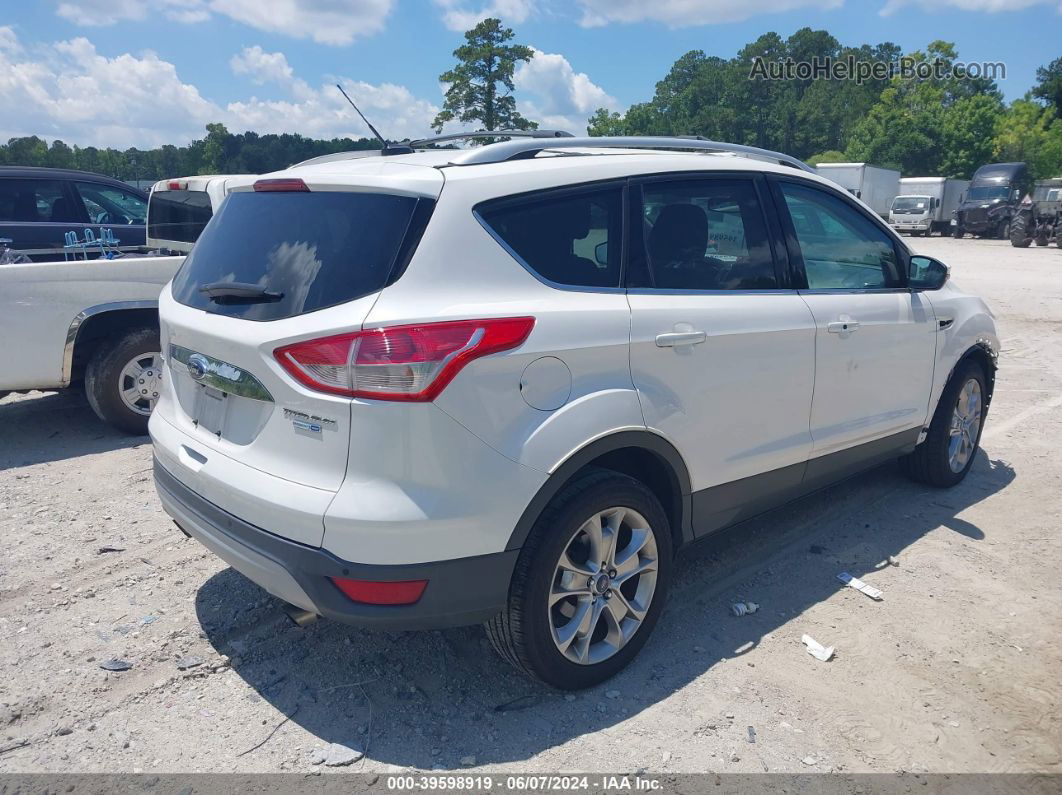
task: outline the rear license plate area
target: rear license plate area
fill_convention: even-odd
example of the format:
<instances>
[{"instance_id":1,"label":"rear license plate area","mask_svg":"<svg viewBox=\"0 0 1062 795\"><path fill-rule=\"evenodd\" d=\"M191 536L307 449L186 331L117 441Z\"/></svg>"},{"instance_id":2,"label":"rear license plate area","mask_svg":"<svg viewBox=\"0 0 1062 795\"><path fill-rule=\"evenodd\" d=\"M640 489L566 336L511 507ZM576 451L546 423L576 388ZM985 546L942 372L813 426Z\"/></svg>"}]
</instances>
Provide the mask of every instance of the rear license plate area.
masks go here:
<instances>
[{"instance_id":1,"label":"rear license plate area","mask_svg":"<svg viewBox=\"0 0 1062 795\"><path fill-rule=\"evenodd\" d=\"M197 388L193 420L197 426L220 438L223 430L227 413L229 398L227 394L209 386L202 385Z\"/></svg>"}]
</instances>

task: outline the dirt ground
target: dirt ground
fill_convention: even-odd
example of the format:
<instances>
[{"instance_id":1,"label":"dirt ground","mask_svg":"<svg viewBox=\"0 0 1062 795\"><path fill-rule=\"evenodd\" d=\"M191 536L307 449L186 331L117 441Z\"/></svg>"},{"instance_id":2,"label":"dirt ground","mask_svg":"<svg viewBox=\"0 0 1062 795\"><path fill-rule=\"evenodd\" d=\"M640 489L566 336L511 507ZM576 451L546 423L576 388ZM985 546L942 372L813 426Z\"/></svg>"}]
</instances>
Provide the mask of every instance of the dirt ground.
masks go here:
<instances>
[{"instance_id":1,"label":"dirt ground","mask_svg":"<svg viewBox=\"0 0 1062 795\"><path fill-rule=\"evenodd\" d=\"M485 771L701 772L923 771L1062 772L1062 533L1062 253L1055 248L1016 250L1004 241L914 240L915 248L950 262L957 283L984 296L997 316L1004 345L998 384L978 459L965 483L947 492L908 483L891 464L710 540L685 558L656 634L632 666L603 687L571 697L549 691L518 675L491 652L480 627L425 633L372 633L322 621L300 630L285 617L276 601L176 530L160 509L151 478L151 445L103 427L78 394L30 394L0 400L0 734L0 772L387 771L475 766ZM366 751L351 768L316 767L315 754L334 741ZM884 591L877 603L834 579L844 569ZM805 633L837 649L832 662L818 662L800 644ZM760 611L738 619L728 609L738 598L757 602ZM132 663L131 671L107 672L99 664L115 657Z\"/></svg>"}]
</instances>

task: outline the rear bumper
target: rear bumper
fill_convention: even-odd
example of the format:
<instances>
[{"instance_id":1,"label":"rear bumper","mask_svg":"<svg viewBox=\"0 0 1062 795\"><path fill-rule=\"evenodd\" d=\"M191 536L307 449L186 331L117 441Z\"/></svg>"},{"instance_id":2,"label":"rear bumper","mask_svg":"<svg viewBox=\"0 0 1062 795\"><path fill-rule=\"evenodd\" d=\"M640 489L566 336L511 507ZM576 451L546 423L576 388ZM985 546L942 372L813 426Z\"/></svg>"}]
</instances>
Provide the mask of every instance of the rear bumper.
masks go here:
<instances>
[{"instance_id":1,"label":"rear bumper","mask_svg":"<svg viewBox=\"0 0 1062 795\"><path fill-rule=\"evenodd\" d=\"M520 550L509 550L492 554L438 562L401 565L377 565L353 563L343 560L326 551L278 537L227 512L203 498L173 476L156 460L154 466L156 487L164 509L186 533L194 537L238 571L280 599L330 619L354 625L390 629L429 629L480 623L499 613L507 600L509 582ZM332 576L373 581L428 580L427 586L419 601L412 605L392 606L367 605L351 601L328 579Z\"/></svg>"}]
</instances>

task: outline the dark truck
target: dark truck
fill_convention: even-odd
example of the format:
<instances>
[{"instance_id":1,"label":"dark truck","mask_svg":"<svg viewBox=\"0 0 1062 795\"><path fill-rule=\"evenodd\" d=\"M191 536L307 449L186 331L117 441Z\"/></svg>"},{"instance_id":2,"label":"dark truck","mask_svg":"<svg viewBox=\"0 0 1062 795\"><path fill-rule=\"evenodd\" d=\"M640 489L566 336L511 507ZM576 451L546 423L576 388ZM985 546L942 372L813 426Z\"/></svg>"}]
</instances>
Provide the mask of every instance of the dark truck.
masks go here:
<instances>
[{"instance_id":1,"label":"dark truck","mask_svg":"<svg viewBox=\"0 0 1062 795\"><path fill-rule=\"evenodd\" d=\"M1037 181L1032 192L1031 201L1022 205L1011 224L1010 237L1013 247L1026 248L1035 240L1036 246L1046 246L1054 239L1058 247L1062 249L1062 177Z\"/></svg>"},{"instance_id":2,"label":"dark truck","mask_svg":"<svg viewBox=\"0 0 1062 795\"><path fill-rule=\"evenodd\" d=\"M1005 239L1009 237L1012 220L1020 208L1022 198L1028 194L1031 186L1026 163L1000 163L982 166L975 173L965 197L957 209L952 229L955 238L960 239L968 232L980 237L994 237Z\"/></svg>"},{"instance_id":3,"label":"dark truck","mask_svg":"<svg viewBox=\"0 0 1062 795\"><path fill-rule=\"evenodd\" d=\"M11 241L3 245L33 261L52 261L63 258L66 232L74 231L80 240L88 228L95 234L102 227L109 227L118 239L120 251L134 251L144 247L148 196L144 192L115 179L83 171L37 167L0 166L0 239Z\"/></svg>"}]
</instances>

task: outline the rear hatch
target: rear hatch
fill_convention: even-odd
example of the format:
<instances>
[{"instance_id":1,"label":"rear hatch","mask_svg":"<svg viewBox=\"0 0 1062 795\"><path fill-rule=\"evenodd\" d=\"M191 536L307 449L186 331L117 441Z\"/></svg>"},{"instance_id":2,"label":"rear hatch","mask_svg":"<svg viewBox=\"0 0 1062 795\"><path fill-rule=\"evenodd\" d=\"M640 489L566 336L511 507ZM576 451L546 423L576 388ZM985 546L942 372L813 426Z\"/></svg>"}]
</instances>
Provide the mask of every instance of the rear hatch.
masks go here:
<instances>
[{"instance_id":1,"label":"rear hatch","mask_svg":"<svg viewBox=\"0 0 1062 795\"><path fill-rule=\"evenodd\" d=\"M206 458L217 453L276 479L323 492L336 492L344 479L350 438L350 398L306 389L280 366L273 351L287 344L359 330L380 290L397 278L416 245L435 200L419 185L420 194L376 179L369 185L316 184L307 178L308 189L300 182L259 182L259 189L232 192L204 231L161 302L160 317L171 388L155 409L163 419L190 437L188 455ZM247 498L236 483L221 483L206 497L238 515ZM304 528L266 527L276 533L319 545L321 533ZM428 181L438 194L442 176ZM277 495L261 494L264 503ZM231 503L223 489L232 489Z\"/></svg>"}]
</instances>

